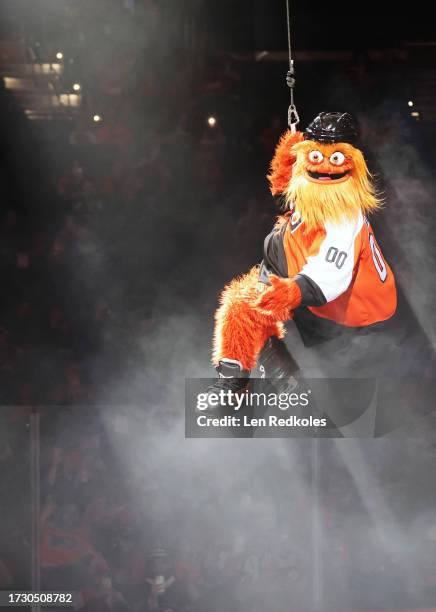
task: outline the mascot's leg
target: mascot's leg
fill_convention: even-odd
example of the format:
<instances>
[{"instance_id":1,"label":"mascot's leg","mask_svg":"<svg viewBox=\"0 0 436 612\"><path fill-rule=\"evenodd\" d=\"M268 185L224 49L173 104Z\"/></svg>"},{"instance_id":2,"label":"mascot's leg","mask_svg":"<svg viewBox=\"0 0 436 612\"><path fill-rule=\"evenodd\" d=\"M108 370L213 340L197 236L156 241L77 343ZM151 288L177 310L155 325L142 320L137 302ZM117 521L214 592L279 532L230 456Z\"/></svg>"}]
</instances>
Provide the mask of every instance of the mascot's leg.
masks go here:
<instances>
[{"instance_id":1,"label":"mascot's leg","mask_svg":"<svg viewBox=\"0 0 436 612\"><path fill-rule=\"evenodd\" d=\"M210 407L213 411L212 397L222 392L241 393L247 388L250 371L256 364L257 359L266 341L272 336L280 338L284 336L284 329L282 323L275 321L273 317L261 312L256 305L256 301L264 286L258 282L259 268L253 268L249 273L232 281L224 290L221 296L220 305L216 313L216 321L214 337L213 358L219 377L212 386L207 389L210 400ZM219 407L225 408L224 398Z\"/></svg>"},{"instance_id":2,"label":"mascot's leg","mask_svg":"<svg viewBox=\"0 0 436 612\"><path fill-rule=\"evenodd\" d=\"M222 392L243 393L247 387L250 373L259 359L262 372L266 377L281 380L280 391L294 387L296 383L294 375L298 370L298 366L292 358L282 340L285 334L283 323L261 311L257 305L259 294L267 287L259 282L259 270L256 266L247 274L234 280L223 290L216 316L213 351L213 358L219 377L208 389L210 401L208 411L213 412L227 407L222 395L220 405L216 407L216 395Z\"/></svg>"},{"instance_id":3,"label":"mascot's leg","mask_svg":"<svg viewBox=\"0 0 436 612\"><path fill-rule=\"evenodd\" d=\"M249 273L232 281L224 290L221 296L221 304L216 313L216 321L214 337L213 362L218 368L221 362L238 362L246 375L256 365L257 359L267 339L273 335L281 339L284 335L283 325L258 310L254 303L260 292L258 277L258 268L253 268Z\"/></svg>"}]
</instances>

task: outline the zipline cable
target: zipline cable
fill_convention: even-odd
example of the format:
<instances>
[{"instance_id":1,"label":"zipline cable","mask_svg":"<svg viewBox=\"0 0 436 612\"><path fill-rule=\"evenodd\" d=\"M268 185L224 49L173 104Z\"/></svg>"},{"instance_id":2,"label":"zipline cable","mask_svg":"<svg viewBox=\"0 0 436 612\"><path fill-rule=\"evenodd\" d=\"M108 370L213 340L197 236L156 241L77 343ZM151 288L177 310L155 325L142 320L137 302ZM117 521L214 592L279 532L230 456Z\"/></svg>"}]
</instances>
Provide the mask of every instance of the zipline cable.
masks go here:
<instances>
[{"instance_id":1,"label":"zipline cable","mask_svg":"<svg viewBox=\"0 0 436 612\"><path fill-rule=\"evenodd\" d=\"M288 124L292 133L295 133L299 120L299 116L295 105L294 98L295 77L294 76L294 64L292 56L291 28L290 9L290 0L286 0L287 28L288 45L289 65L289 69L286 77L286 81L290 89L290 105L288 109Z\"/></svg>"},{"instance_id":2,"label":"zipline cable","mask_svg":"<svg viewBox=\"0 0 436 612\"><path fill-rule=\"evenodd\" d=\"M289 62L289 69L292 70L293 66L292 53L291 34L290 15L290 11L289 0L286 0L287 25L288 46Z\"/></svg>"}]
</instances>

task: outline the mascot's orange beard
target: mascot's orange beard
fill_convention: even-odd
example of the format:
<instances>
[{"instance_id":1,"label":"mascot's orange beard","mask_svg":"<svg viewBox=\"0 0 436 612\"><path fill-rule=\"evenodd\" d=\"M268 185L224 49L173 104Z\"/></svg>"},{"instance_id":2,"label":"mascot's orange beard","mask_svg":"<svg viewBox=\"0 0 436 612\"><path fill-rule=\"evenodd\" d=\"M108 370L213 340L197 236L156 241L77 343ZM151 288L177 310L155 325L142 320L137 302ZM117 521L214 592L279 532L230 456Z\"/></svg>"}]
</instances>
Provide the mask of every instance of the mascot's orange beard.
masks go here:
<instances>
[{"instance_id":1,"label":"mascot's orange beard","mask_svg":"<svg viewBox=\"0 0 436 612\"><path fill-rule=\"evenodd\" d=\"M336 223L354 218L359 211L365 215L381 207L382 201L376 192L371 182L371 176L363 156L360 150L347 143L330 144L326 145L312 141L303 141L293 146L292 151L296 156L296 161L292 170L292 176L285 194L287 207L294 209L300 213L308 230L314 229L328 222ZM315 181L309 177L308 170L329 173L339 173L349 170L348 176L337 181ZM309 152L315 149L322 152L324 156L323 164L315 165L308 160ZM336 151L341 151L345 156L345 163L341 166L335 166L328 161L330 156Z\"/></svg>"}]
</instances>

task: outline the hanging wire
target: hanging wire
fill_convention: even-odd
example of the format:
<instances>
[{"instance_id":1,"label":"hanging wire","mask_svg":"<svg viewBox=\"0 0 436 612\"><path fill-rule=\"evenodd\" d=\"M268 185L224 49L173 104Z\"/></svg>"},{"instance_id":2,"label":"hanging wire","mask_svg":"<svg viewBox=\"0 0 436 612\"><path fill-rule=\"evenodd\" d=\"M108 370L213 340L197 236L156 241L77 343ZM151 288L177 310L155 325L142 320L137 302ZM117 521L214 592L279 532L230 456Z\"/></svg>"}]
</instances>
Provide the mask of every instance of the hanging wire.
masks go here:
<instances>
[{"instance_id":1,"label":"hanging wire","mask_svg":"<svg viewBox=\"0 0 436 612\"><path fill-rule=\"evenodd\" d=\"M294 76L294 65L292 55L291 27L290 10L290 0L286 0L287 28L288 45L289 67L287 74L286 80L290 90L290 105L288 109L288 124L292 133L296 133L296 128L299 122L299 116L295 105L294 98L295 77Z\"/></svg>"},{"instance_id":2,"label":"hanging wire","mask_svg":"<svg viewBox=\"0 0 436 612\"><path fill-rule=\"evenodd\" d=\"M286 0L287 23L288 48L289 60L289 70L291 71L293 68L292 52L291 35L290 15L290 11L289 0Z\"/></svg>"}]
</instances>

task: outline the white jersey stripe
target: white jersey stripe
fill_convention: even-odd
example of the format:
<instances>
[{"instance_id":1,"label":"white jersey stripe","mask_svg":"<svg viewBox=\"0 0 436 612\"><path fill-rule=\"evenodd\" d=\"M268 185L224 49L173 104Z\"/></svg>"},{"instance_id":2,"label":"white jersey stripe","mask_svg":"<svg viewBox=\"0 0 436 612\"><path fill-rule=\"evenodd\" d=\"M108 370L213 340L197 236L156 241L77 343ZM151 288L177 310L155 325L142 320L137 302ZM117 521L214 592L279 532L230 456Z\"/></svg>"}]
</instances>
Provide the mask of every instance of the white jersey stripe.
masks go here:
<instances>
[{"instance_id":1,"label":"white jersey stripe","mask_svg":"<svg viewBox=\"0 0 436 612\"><path fill-rule=\"evenodd\" d=\"M300 272L311 279L318 285L328 302L332 301L347 290L352 279L355 260L355 242L362 228L364 220L360 212L355 221L344 222L340 224L326 223L326 235L317 254L308 257L306 263Z\"/></svg>"}]
</instances>

